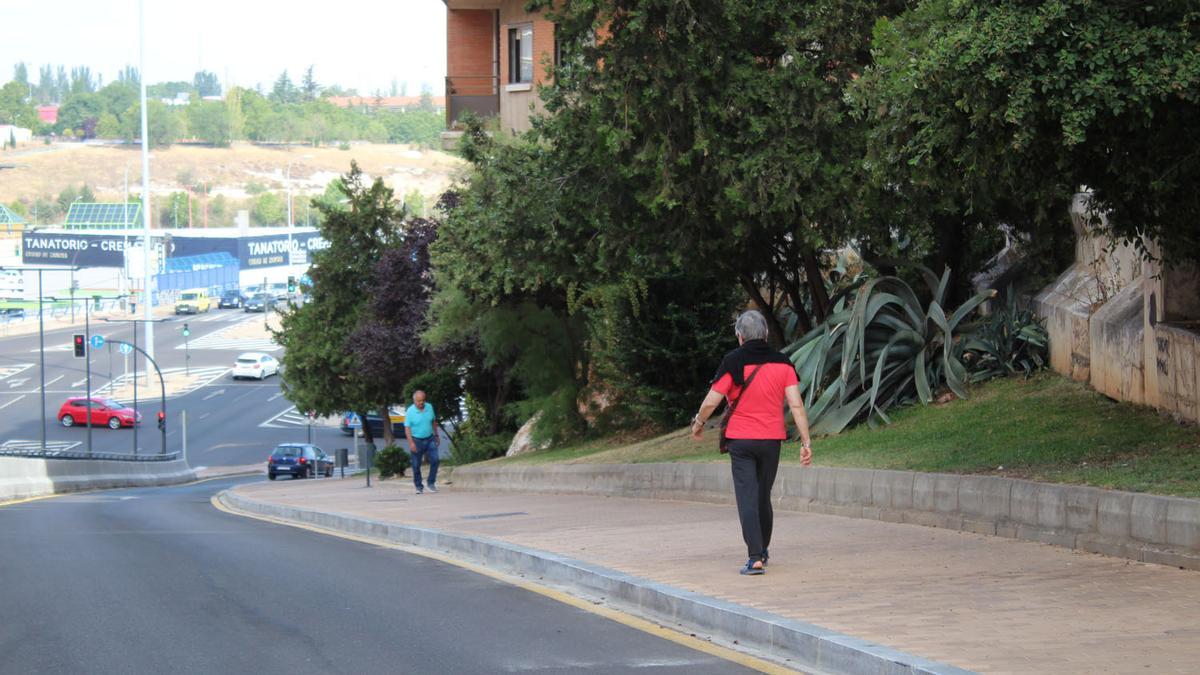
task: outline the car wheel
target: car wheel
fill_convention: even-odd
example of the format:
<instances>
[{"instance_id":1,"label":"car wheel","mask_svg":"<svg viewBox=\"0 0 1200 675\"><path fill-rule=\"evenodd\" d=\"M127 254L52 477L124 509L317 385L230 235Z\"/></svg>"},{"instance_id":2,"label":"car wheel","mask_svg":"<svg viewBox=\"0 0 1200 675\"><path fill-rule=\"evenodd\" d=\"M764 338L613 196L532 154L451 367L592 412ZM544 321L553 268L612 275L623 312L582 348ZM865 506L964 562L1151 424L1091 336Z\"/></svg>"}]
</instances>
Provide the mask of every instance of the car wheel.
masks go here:
<instances>
[{"instance_id":1,"label":"car wheel","mask_svg":"<svg viewBox=\"0 0 1200 675\"><path fill-rule=\"evenodd\" d=\"M111 429L115 430L121 428L121 420L117 417L110 417L106 425Z\"/></svg>"},{"instance_id":2,"label":"car wheel","mask_svg":"<svg viewBox=\"0 0 1200 675\"><path fill-rule=\"evenodd\" d=\"M62 426L67 427L72 427L75 423L73 416L69 414L62 416L61 421Z\"/></svg>"},{"instance_id":3,"label":"car wheel","mask_svg":"<svg viewBox=\"0 0 1200 675\"><path fill-rule=\"evenodd\" d=\"M273 481L277 479L276 473L270 472L269 471L268 476L269 480Z\"/></svg>"}]
</instances>

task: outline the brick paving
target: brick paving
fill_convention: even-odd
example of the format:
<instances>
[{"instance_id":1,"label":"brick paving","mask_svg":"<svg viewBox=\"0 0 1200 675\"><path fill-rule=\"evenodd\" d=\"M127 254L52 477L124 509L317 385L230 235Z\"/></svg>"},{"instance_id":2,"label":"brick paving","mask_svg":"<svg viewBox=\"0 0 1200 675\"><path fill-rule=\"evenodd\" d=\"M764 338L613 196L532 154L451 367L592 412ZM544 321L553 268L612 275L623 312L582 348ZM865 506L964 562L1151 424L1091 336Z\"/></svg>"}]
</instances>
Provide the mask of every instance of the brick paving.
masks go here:
<instances>
[{"instance_id":1,"label":"brick paving","mask_svg":"<svg viewBox=\"0 0 1200 675\"><path fill-rule=\"evenodd\" d=\"M760 577L738 576L744 553L734 507L699 503L567 495L534 495L457 491L450 484L438 494L414 495L411 481L390 480L367 490L361 477L340 480L257 483L236 488L248 498L499 539L580 559L638 576L804 621L939 661L984 672L1108 673L1200 673L1200 573L1067 550L1047 545L917 526L777 510L769 573Z\"/></svg>"}]
</instances>

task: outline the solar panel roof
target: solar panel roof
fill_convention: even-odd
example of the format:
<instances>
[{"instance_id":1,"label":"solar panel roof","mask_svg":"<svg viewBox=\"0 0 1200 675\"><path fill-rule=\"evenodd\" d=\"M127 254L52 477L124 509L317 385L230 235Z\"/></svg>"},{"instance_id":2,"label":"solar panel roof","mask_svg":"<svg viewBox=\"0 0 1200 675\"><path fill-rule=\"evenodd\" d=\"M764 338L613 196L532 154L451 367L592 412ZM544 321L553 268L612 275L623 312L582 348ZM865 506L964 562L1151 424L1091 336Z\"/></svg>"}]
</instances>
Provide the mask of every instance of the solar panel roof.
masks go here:
<instances>
[{"instance_id":1,"label":"solar panel roof","mask_svg":"<svg viewBox=\"0 0 1200 675\"><path fill-rule=\"evenodd\" d=\"M69 228L76 227L91 227L128 228L136 225L140 217L141 203L137 202L119 203L71 203L64 225Z\"/></svg>"},{"instance_id":2,"label":"solar panel roof","mask_svg":"<svg viewBox=\"0 0 1200 675\"><path fill-rule=\"evenodd\" d=\"M26 222L22 217L12 211L7 207L0 203L0 225L9 225L22 224Z\"/></svg>"}]
</instances>

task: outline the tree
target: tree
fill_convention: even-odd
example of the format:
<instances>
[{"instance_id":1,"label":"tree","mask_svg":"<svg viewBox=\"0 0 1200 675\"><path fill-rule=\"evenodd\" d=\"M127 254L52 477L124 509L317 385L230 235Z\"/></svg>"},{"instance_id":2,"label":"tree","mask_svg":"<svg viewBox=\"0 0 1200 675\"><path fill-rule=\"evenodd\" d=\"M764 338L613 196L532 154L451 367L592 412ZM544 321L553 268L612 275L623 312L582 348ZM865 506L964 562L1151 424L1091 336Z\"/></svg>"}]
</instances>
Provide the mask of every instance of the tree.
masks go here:
<instances>
[{"instance_id":1,"label":"tree","mask_svg":"<svg viewBox=\"0 0 1200 675\"><path fill-rule=\"evenodd\" d=\"M117 81L119 82L131 84L140 88L140 75L138 69L131 65L126 65L118 72Z\"/></svg>"},{"instance_id":2,"label":"tree","mask_svg":"<svg viewBox=\"0 0 1200 675\"><path fill-rule=\"evenodd\" d=\"M149 98L147 106L147 121L150 145L154 147L167 147L178 139L182 131L182 124L176 112L160 101ZM121 118L122 133L126 140L133 141L141 138L141 112L140 103L135 101Z\"/></svg>"},{"instance_id":3,"label":"tree","mask_svg":"<svg viewBox=\"0 0 1200 675\"><path fill-rule=\"evenodd\" d=\"M9 124L31 129L35 128L38 122L36 110L27 98L29 93L28 86L15 81L6 82L0 89L0 123Z\"/></svg>"},{"instance_id":4,"label":"tree","mask_svg":"<svg viewBox=\"0 0 1200 675\"><path fill-rule=\"evenodd\" d=\"M310 65L305 72L300 91L302 95L302 100L306 102L315 100L319 97L321 89L320 85L315 81L314 74L314 66Z\"/></svg>"},{"instance_id":5,"label":"tree","mask_svg":"<svg viewBox=\"0 0 1200 675\"><path fill-rule=\"evenodd\" d=\"M97 93L102 103L103 111L116 115L120 115L139 100L139 87L137 83L118 79L101 88Z\"/></svg>"},{"instance_id":6,"label":"tree","mask_svg":"<svg viewBox=\"0 0 1200 675\"><path fill-rule=\"evenodd\" d=\"M273 102L279 104L290 104L298 101L299 95L295 86L288 75L287 70L284 70L277 79L274 84L269 98Z\"/></svg>"},{"instance_id":7,"label":"tree","mask_svg":"<svg viewBox=\"0 0 1200 675\"><path fill-rule=\"evenodd\" d=\"M973 216L990 227L1007 222L1031 230L1070 232L1064 223L1067 203L1082 185L1091 190L1093 215L1105 214L1114 237L1142 246L1142 235L1160 242L1165 259L1200 261L1200 232L1190 216L1200 208L1200 156L1193 151L1200 141L1200 18L1191 2L1164 2L1151 7L1133 3L1069 0L1047 3L995 0L977 3L926 0L894 20L881 22L875 32L876 65L866 73L856 92L872 127L871 162L887 179L907 176L900 185L923 188L918 196L945 194L967 205Z\"/></svg>"},{"instance_id":8,"label":"tree","mask_svg":"<svg viewBox=\"0 0 1200 675\"><path fill-rule=\"evenodd\" d=\"M311 301L282 313L280 330L275 333L275 340L285 348L283 359L283 386L287 396L300 409L327 415L347 410L356 411L364 420L368 409L386 407L387 401L376 398L378 384L361 375L355 354L348 347L348 342L366 309L373 268L385 251L395 245L399 214L390 189L379 179L367 187L357 163L352 163L350 171L342 179L349 201L348 208L324 210L320 232L330 246L312 254L309 276L312 280ZM367 445L374 445L368 429L364 429Z\"/></svg>"},{"instance_id":9,"label":"tree","mask_svg":"<svg viewBox=\"0 0 1200 675\"><path fill-rule=\"evenodd\" d=\"M206 70L202 70L195 73L193 80L193 88L197 95L201 97L220 96L222 89L220 82L216 74Z\"/></svg>"},{"instance_id":10,"label":"tree","mask_svg":"<svg viewBox=\"0 0 1200 675\"><path fill-rule=\"evenodd\" d=\"M121 127L118 118L113 114L109 112L103 112L99 118L95 130L95 137L107 139L116 139L121 137Z\"/></svg>"},{"instance_id":11,"label":"tree","mask_svg":"<svg viewBox=\"0 0 1200 675\"><path fill-rule=\"evenodd\" d=\"M81 137L85 139L93 137L95 126L98 122L100 116L105 110L104 101L99 94L85 92L81 93L71 93L64 102L59 111L58 120L58 126L62 129L70 129L82 131Z\"/></svg>"},{"instance_id":12,"label":"tree","mask_svg":"<svg viewBox=\"0 0 1200 675\"><path fill-rule=\"evenodd\" d=\"M287 207L286 199L273 192L265 192L255 197L250 213L251 218L255 224L262 226L270 226L286 224Z\"/></svg>"},{"instance_id":13,"label":"tree","mask_svg":"<svg viewBox=\"0 0 1200 675\"><path fill-rule=\"evenodd\" d=\"M71 68L70 75L70 86L69 91L71 94L90 93L94 93L99 87L99 81L92 74L89 66L77 66Z\"/></svg>"},{"instance_id":14,"label":"tree","mask_svg":"<svg viewBox=\"0 0 1200 675\"><path fill-rule=\"evenodd\" d=\"M40 105L45 105L58 100L55 90L55 80L52 66L48 65L44 65L39 68L39 77L37 86L35 88L35 97Z\"/></svg>"},{"instance_id":15,"label":"tree","mask_svg":"<svg viewBox=\"0 0 1200 675\"><path fill-rule=\"evenodd\" d=\"M14 70L13 81L28 87L29 84L28 71L26 64L22 61L14 65Z\"/></svg>"},{"instance_id":16,"label":"tree","mask_svg":"<svg viewBox=\"0 0 1200 675\"><path fill-rule=\"evenodd\" d=\"M232 134L229 114L226 106L223 102L195 100L187 106L187 116L190 131L194 137L218 147L228 147L232 139Z\"/></svg>"}]
</instances>

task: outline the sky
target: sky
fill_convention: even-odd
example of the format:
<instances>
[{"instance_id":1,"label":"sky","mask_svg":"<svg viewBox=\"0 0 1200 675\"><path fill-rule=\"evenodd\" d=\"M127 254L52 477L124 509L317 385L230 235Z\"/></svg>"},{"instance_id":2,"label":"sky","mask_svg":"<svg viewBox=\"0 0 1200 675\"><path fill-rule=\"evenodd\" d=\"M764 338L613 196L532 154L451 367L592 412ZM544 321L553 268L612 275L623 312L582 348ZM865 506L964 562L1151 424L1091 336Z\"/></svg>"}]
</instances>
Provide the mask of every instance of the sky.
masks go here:
<instances>
[{"instance_id":1,"label":"sky","mask_svg":"<svg viewBox=\"0 0 1200 675\"><path fill-rule=\"evenodd\" d=\"M175 0L145 0L147 83L191 79L197 70L213 71L224 84L253 87L260 83L266 91L285 68L297 84L310 64L319 85L337 84L367 94L380 90L387 93L393 80L407 84L408 95L417 95L424 83L440 95L444 89L446 8L443 0L341 0L329 4L274 0L207 0L198 3ZM0 53L0 83L11 80L15 64L24 60L35 83L40 65L88 66L110 83L124 65L138 66L138 0L58 0L51 2L5 2Z\"/></svg>"}]
</instances>

